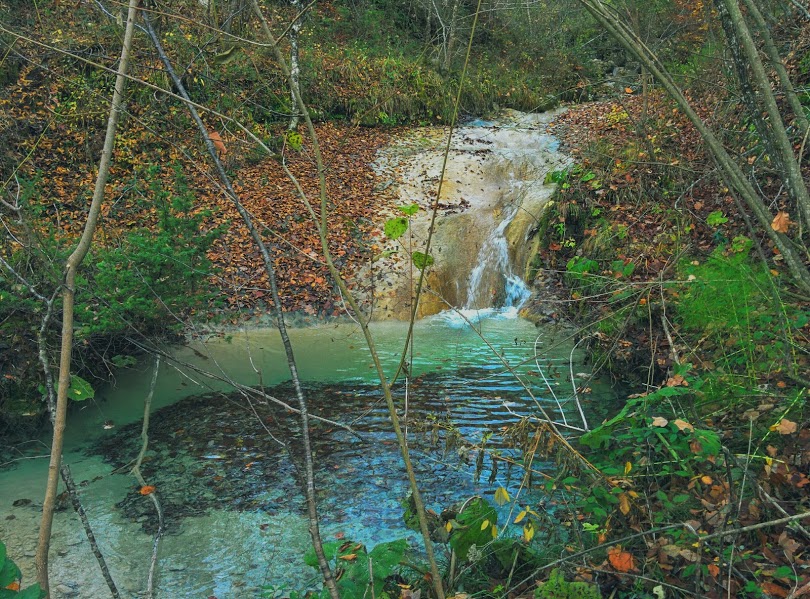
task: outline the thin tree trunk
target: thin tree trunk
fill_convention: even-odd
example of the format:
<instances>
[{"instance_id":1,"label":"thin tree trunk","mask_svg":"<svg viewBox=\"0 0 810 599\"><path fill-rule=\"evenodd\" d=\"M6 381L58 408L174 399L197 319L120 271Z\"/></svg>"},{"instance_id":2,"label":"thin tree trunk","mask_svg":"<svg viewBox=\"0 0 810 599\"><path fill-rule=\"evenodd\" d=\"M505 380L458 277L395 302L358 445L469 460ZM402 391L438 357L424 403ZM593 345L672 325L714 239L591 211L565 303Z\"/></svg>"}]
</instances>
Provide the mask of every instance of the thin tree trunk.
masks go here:
<instances>
[{"instance_id":1,"label":"thin tree trunk","mask_svg":"<svg viewBox=\"0 0 810 599\"><path fill-rule=\"evenodd\" d=\"M736 0L721 0L729 14L730 25L734 28L736 37L744 51L752 73L757 92L757 99L761 102L760 109L764 108L768 116L768 126L762 134L769 136L775 152L774 156L784 171L786 185L791 197L797 203L797 209L807 225L810 226L810 195L802 177L801 170L794 154L792 145L788 136L767 75L754 42L739 6Z\"/></svg>"},{"instance_id":2,"label":"thin tree trunk","mask_svg":"<svg viewBox=\"0 0 810 599\"><path fill-rule=\"evenodd\" d=\"M76 273L90 248L98 220L111 161L118 121L121 113L135 20L137 15L139 0L130 0L125 33L101 158L93 196L84 230L77 246L66 262L63 296L62 342L52 445L36 558L39 584L45 593L49 594L48 567L48 557L62 453L70 381L73 335L73 316Z\"/></svg>"},{"instance_id":3,"label":"thin tree trunk","mask_svg":"<svg viewBox=\"0 0 810 599\"><path fill-rule=\"evenodd\" d=\"M373 336L352 293L346 285L332 258L328 243L328 198L326 190L325 169L316 132L307 108L297 88L293 88L296 96L296 103L298 110L305 121L312 144L319 177L320 207L320 219L317 220L322 250L331 275L352 310L357 316L379 378L392 425L396 436L409 482L430 567L433 586L437 599L444 599L445 595L443 584L434 552L424 504L415 475L406 439L402 431L392 393L377 352ZM269 41L282 72L289 80L290 72L278 45L258 4L257 0L253 0L253 8L262 25L263 32ZM302 200L309 210L312 217L316 217L307 197L295 178L285 167L288 176L293 181Z\"/></svg>"},{"instance_id":4,"label":"thin tree trunk","mask_svg":"<svg viewBox=\"0 0 810 599\"><path fill-rule=\"evenodd\" d=\"M324 582L332 598L339 599L336 582L325 556L320 534L314 480L314 469L309 430L309 417L307 403L301 387L293 350L287 331L278 290L274 265L267 246L255 226L250 215L241 202L234 189L205 126L180 79L173 68L169 59L165 53L146 13L144 19L148 33L169 75L186 105L198 128L229 198L238 211L261 255L268 277L277 325L285 350L288 365L299 405L304 454L306 486L305 492L309 521L309 530ZM296 94L298 89L292 88Z\"/></svg>"},{"instance_id":5,"label":"thin tree trunk","mask_svg":"<svg viewBox=\"0 0 810 599\"><path fill-rule=\"evenodd\" d=\"M729 187L738 193L755 217L762 230L780 251L791 274L799 285L806 290L810 290L810 273L801 256L794 248L793 243L787 236L774 230L771 225L773 218L757 192L714 134L696 113L656 55L636 36L601 2L593 0L580 0L580 2L597 21L626 49L639 60L662 85L670 96L689 119L698 131L706 144L708 150L717 163L724 179Z\"/></svg>"},{"instance_id":6,"label":"thin tree trunk","mask_svg":"<svg viewBox=\"0 0 810 599\"><path fill-rule=\"evenodd\" d=\"M743 0L746 8L754 20L758 32L762 38L764 48L770 62L777 74L784 93L794 115L801 136L805 135L810 125L789 76L771 35L769 27L754 0Z\"/></svg>"},{"instance_id":7,"label":"thin tree trunk","mask_svg":"<svg viewBox=\"0 0 810 599\"><path fill-rule=\"evenodd\" d=\"M296 93L293 88L300 94L300 73L299 50L299 35L302 23L302 6L300 0L291 0L292 5L296 11L296 16L290 28L289 36L290 48L290 73L289 82L290 88L291 110L292 114L288 128L290 130L295 130L299 124L300 116L297 106L296 97Z\"/></svg>"}]
</instances>

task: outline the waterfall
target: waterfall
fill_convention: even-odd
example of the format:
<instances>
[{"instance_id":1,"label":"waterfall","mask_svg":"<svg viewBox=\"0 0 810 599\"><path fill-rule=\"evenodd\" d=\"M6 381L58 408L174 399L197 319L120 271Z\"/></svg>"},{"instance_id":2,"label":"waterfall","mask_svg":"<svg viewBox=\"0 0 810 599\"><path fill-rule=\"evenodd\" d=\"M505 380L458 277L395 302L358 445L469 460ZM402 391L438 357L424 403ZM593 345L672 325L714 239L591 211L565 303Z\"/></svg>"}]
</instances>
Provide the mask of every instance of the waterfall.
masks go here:
<instances>
[{"instance_id":1,"label":"waterfall","mask_svg":"<svg viewBox=\"0 0 810 599\"><path fill-rule=\"evenodd\" d=\"M420 298L417 318L441 313L442 321L459 320L460 325L485 319L514 319L531 294L522 278L528 260L526 235L537 222L555 187L544 184L546 172L563 167L570 159L559 152L559 143L547 130L554 113L534 115L505 110L495 121L474 121L455 130L448 141L445 129L420 129L382 154L378 161L378 175L397 184L389 188L400 206L416 204L422 208L410 220L410 234L414 249L424 245L431 237L430 254L435 261L428 274L427 285L429 291ZM409 261L398 258L399 246L390 242L387 254L397 259L381 259L372 266L376 283L374 288L375 318L409 318L413 289ZM434 204L440 209L434 220L431 216Z\"/></svg>"},{"instance_id":2,"label":"waterfall","mask_svg":"<svg viewBox=\"0 0 810 599\"><path fill-rule=\"evenodd\" d=\"M479 252L476 264L470 274L467 289L467 299L464 309L468 310L492 308L502 308L504 312L516 312L529 297L531 293L522 279L512 269L505 232L518 210L518 203L513 203L506 212L503 219L485 240Z\"/></svg>"}]
</instances>

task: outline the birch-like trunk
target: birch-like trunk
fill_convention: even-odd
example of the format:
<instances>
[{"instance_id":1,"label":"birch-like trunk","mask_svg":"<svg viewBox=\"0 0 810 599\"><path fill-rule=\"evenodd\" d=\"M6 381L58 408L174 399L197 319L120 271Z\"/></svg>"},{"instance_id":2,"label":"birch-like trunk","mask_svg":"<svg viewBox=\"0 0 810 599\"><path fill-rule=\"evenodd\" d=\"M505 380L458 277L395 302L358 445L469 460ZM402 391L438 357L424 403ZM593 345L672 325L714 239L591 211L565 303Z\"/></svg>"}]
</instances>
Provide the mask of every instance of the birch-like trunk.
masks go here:
<instances>
[{"instance_id":1,"label":"birch-like trunk","mask_svg":"<svg viewBox=\"0 0 810 599\"><path fill-rule=\"evenodd\" d=\"M289 79L291 106L291 118L288 127L289 130L295 130L299 124L300 116L297 105L296 98L296 92L300 93L300 68L299 45L299 36L302 24L302 5L300 0L290 0L296 12L295 18L290 28L289 36L290 48L290 75Z\"/></svg>"},{"instance_id":2,"label":"birch-like trunk","mask_svg":"<svg viewBox=\"0 0 810 599\"><path fill-rule=\"evenodd\" d=\"M123 101L135 20L137 16L139 0L130 0L125 32L103 149L101 154L94 192L86 223L78 245L66 261L62 295L63 301L62 334L59 374L52 446L36 556L38 581L45 594L49 594L48 557L62 453L68 398L72 354L75 281L78 269L89 251L97 225L111 162L117 126L123 107Z\"/></svg>"}]
</instances>

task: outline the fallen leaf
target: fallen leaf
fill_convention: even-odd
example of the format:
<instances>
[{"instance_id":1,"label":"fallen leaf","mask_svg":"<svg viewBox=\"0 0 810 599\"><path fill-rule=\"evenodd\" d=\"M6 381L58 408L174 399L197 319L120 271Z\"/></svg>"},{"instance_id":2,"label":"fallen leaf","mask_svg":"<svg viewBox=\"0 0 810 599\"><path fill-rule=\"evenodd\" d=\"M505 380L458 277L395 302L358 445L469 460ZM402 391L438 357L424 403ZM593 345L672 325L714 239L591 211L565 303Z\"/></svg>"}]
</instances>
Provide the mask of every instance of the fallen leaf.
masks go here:
<instances>
[{"instance_id":1,"label":"fallen leaf","mask_svg":"<svg viewBox=\"0 0 810 599\"><path fill-rule=\"evenodd\" d=\"M210 139L218 153L223 156L227 154L227 150L220 135L215 131L209 131L208 134Z\"/></svg>"},{"instance_id":2,"label":"fallen leaf","mask_svg":"<svg viewBox=\"0 0 810 599\"><path fill-rule=\"evenodd\" d=\"M715 564L709 564L707 567L709 573L712 577L716 578L720 575L720 571L719 567Z\"/></svg>"},{"instance_id":3,"label":"fallen leaf","mask_svg":"<svg viewBox=\"0 0 810 599\"><path fill-rule=\"evenodd\" d=\"M681 374L677 374L667 380L666 385L668 387L685 386L689 386L688 382L684 378Z\"/></svg>"},{"instance_id":4,"label":"fallen leaf","mask_svg":"<svg viewBox=\"0 0 810 599\"><path fill-rule=\"evenodd\" d=\"M354 553L349 553L351 554L341 555L343 556L338 556L338 559L348 561L352 561L356 559L358 554Z\"/></svg>"},{"instance_id":5,"label":"fallen leaf","mask_svg":"<svg viewBox=\"0 0 810 599\"><path fill-rule=\"evenodd\" d=\"M771 426L770 429L772 431L778 432L783 435L791 434L797 432L797 423L784 418L777 423Z\"/></svg>"},{"instance_id":6,"label":"fallen leaf","mask_svg":"<svg viewBox=\"0 0 810 599\"><path fill-rule=\"evenodd\" d=\"M13 591L19 591L20 589L20 584L18 581L14 581L9 584L5 587L5 589Z\"/></svg>"},{"instance_id":7,"label":"fallen leaf","mask_svg":"<svg viewBox=\"0 0 810 599\"><path fill-rule=\"evenodd\" d=\"M619 508L622 514L626 515L630 512L631 506L629 497L627 493L622 493L618 496L619 502Z\"/></svg>"},{"instance_id":8,"label":"fallen leaf","mask_svg":"<svg viewBox=\"0 0 810 599\"><path fill-rule=\"evenodd\" d=\"M635 569L634 556L630 553L623 550L621 546L617 545L608 549L608 559L613 568L620 572L628 572Z\"/></svg>"},{"instance_id":9,"label":"fallen leaf","mask_svg":"<svg viewBox=\"0 0 810 599\"><path fill-rule=\"evenodd\" d=\"M782 233L788 233L789 228L792 223L791 223L788 212L783 211L779 211L773 220L771 226L774 231Z\"/></svg>"},{"instance_id":10,"label":"fallen leaf","mask_svg":"<svg viewBox=\"0 0 810 599\"><path fill-rule=\"evenodd\" d=\"M787 597L788 591L784 588L774 583L770 582L762 582L761 589L764 594L774 597L782 598Z\"/></svg>"},{"instance_id":11,"label":"fallen leaf","mask_svg":"<svg viewBox=\"0 0 810 599\"><path fill-rule=\"evenodd\" d=\"M691 424L681 419L677 419L673 422L677 428L681 431L686 431L693 432L695 428Z\"/></svg>"},{"instance_id":12,"label":"fallen leaf","mask_svg":"<svg viewBox=\"0 0 810 599\"><path fill-rule=\"evenodd\" d=\"M780 536L778 540L779 544L784 551L786 556L790 562L793 562L795 554L801 547L799 543L793 539L787 536L787 532L783 531Z\"/></svg>"},{"instance_id":13,"label":"fallen leaf","mask_svg":"<svg viewBox=\"0 0 810 599\"><path fill-rule=\"evenodd\" d=\"M155 486L150 485L146 485L141 487L139 491L141 495L146 496L151 494L155 492L156 488Z\"/></svg>"},{"instance_id":14,"label":"fallen leaf","mask_svg":"<svg viewBox=\"0 0 810 599\"><path fill-rule=\"evenodd\" d=\"M696 562L700 561L700 556L695 552L691 550L687 549L680 549L678 555L679 555L688 561L692 562Z\"/></svg>"},{"instance_id":15,"label":"fallen leaf","mask_svg":"<svg viewBox=\"0 0 810 599\"><path fill-rule=\"evenodd\" d=\"M660 416L656 416L658 417L653 418L652 423L653 426L660 427L664 427L668 424L668 420L665 418Z\"/></svg>"}]
</instances>

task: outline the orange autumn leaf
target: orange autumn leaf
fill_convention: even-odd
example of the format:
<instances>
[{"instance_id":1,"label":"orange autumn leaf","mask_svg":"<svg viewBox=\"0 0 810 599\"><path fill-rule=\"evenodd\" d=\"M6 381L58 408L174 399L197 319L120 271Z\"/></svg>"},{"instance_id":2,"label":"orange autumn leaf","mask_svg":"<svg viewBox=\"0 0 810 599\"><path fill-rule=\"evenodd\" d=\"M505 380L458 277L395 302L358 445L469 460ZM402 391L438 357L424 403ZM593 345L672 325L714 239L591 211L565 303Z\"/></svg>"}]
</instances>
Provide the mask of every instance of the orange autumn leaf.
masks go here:
<instances>
[{"instance_id":1,"label":"orange autumn leaf","mask_svg":"<svg viewBox=\"0 0 810 599\"><path fill-rule=\"evenodd\" d=\"M688 387L689 384L681 374L676 374L667 380L666 385L668 387L684 386Z\"/></svg>"},{"instance_id":2,"label":"orange autumn leaf","mask_svg":"<svg viewBox=\"0 0 810 599\"><path fill-rule=\"evenodd\" d=\"M779 211L773 220L771 226L774 231L782 233L787 233L791 224L790 218L788 213L784 211Z\"/></svg>"},{"instance_id":3,"label":"orange autumn leaf","mask_svg":"<svg viewBox=\"0 0 810 599\"><path fill-rule=\"evenodd\" d=\"M709 573L712 577L717 578L719 575L720 571L719 567L715 564L709 564L707 567Z\"/></svg>"},{"instance_id":4,"label":"orange autumn leaf","mask_svg":"<svg viewBox=\"0 0 810 599\"><path fill-rule=\"evenodd\" d=\"M215 148L220 155L227 155L227 150L220 135L215 131L209 131L208 133L209 137Z\"/></svg>"},{"instance_id":5,"label":"orange autumn leaf","mask_svg":"<svg viewBox=\"0 0 810 599\"><path fill-rule=\"evenodd\" d=\"M611 565L615 569L619 572L628 572L635 569L634 557L631 553L624 551L620 545L616 545L608 550L608 559Z\"/></svg>"},{"instance_id":6,"label":"orange autumn leaf","mask_svg":"<svg viewBox=\"0 0 810 599\"><path fill-rule=\"evenodd\" d=\"M13 591L19 591L21 587L20 588L20 584L18 581L14 581L9 584L5 587L5 589Z\"/></svg>"},{"instance_id":7,"label":"orange autumn leaf","mask_svg":"<svg viewBox=\"0 0 810 599\"><path fill-rule=\"evenodd\" d=\"M763 582L761 585L761 590L767 595L772 597L783 598L788 597L788 590L775 583L769 582Z\"/></svg>"},{"instance_id":8,"label":"orange autumn leaf","mask_svg":"<svg viewBox=\"0 0 810 599\"><path fill-rule=\"evenodd\" d=\"M354 553L350 553L350 554L339 556L338 559L348 561L352 561L356 559L358 554Z\"/></svg>"},{"instance_id":9,"label":"orange autumn leaf","mask_svg":"<svg viewBox=\"0 0 810 599\"><path fill-rule=\"evenodd\" d=\"M140 494L144 496L149 495L155 492L156 488L155 486L149 485L145 485L140 488Z\"/></svg>"}]
</instances>

